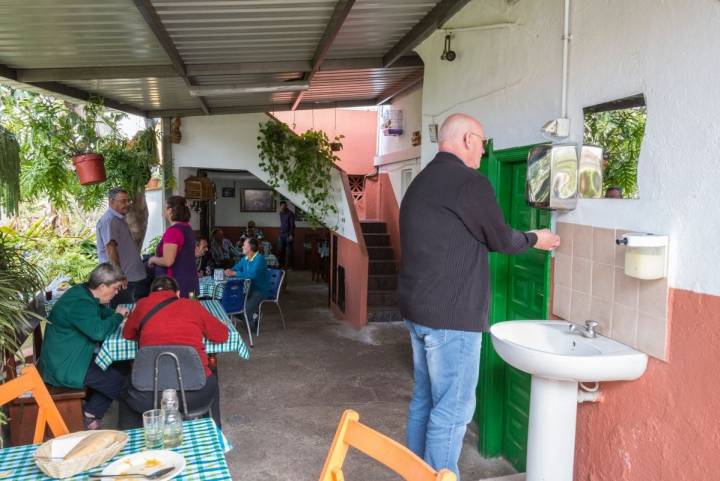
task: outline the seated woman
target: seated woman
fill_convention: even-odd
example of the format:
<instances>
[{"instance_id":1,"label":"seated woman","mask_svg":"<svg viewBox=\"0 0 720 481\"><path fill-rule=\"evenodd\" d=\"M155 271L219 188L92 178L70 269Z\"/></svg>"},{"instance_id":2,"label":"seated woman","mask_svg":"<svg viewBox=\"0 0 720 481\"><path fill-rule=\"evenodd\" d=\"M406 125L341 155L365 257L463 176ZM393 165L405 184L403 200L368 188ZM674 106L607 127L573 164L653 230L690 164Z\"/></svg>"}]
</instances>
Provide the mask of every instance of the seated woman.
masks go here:
<instances>
[{"instance_id":1,"label":"seated woman","mask_svg":"<svg viewBox=\"0 0 720 481\"><path fill-rule=\"evenodd\" d=\"M203 342L204 338L217 343L225 342L228 338L228 328L202 306L199 302L183 298L169 304L158 310L140 326L147 313L157 305L173 297L180 298L180 288L173 278L162 276L154 279L150 288L150 295L140 300L124 325L123 335L126 339L139 341L139 347L158 345L184 345L193 347L197 352L204 367L207 380L203 389L195 391L187 391L186 396L189 410L205 405L214 397L212 409L216 423L220 426L218 386L217 377L208 367L208 359ZM124 402L134 413L129 413L123 408L121 428L140 427L142 423L141 413L153 408L153 392L138 391L130 384L124 394Z\"/></svg>"},{"instance_id":2,"label":"seated woman","mask_svg":"<svg viewBox=\"0 0 720 481\"><path fill-rule=\"evenodd\" d=\"M270 298L270 276L264 256L258 252L259 246L257 239L251 238L244 241L243 246L243 251L244 257L231 269L225 270L225 275L232 278L245 279L251 279L251 285L245 308L252 331L257 328L259 306L262 300Z\"/></svg>"},{"instance_id":3,"label":"seated woman","mask_svg":"<svg viewBox=\"0 0 720 481\"><path fill-rule=\"evenodd\" d=\"M92 270L88 282L71 287L57 302L50 313L39 362L39 368L46 383L55 386L79 389L90 388L84 407L84 424L87 429L99 429L100 422L113 400L119 399L127 373L113 364L106 370L102 370L94 361L96 349L105 338L116 330L128 313L128 309L119 306L114 311L106 306L122 287L126 277L119 268L109 263L102 263Z\"/></svg>"}]
</instances>

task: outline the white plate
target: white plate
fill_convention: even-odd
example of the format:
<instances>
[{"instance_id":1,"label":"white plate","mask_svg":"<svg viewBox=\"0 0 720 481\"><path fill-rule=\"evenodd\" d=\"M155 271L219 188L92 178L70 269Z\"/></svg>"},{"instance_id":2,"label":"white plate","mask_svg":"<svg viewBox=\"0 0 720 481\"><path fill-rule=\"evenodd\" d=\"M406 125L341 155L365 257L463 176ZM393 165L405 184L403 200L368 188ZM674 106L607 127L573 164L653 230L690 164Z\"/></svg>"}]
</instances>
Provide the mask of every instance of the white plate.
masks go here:
<instances>
[{"instance_id":1,"label":"white plate","mask_svg":"<svg viewBox=\"0 0 720 481\"><path fill-rule=\"evenodd\" d=\"M183 471L186 465L184 457L180 454L173 451L165 450L152 450L150 451L145 451L125 456L119 459L108 466L102 471L102 475L119 475L131 473L138 473L148 475L165 468L173 467L174 469L166 475L158 479L158 481L164 481L172 479ZM109 480L117 481L119 478L105 478Z\"/></svg>"}]
</instances>

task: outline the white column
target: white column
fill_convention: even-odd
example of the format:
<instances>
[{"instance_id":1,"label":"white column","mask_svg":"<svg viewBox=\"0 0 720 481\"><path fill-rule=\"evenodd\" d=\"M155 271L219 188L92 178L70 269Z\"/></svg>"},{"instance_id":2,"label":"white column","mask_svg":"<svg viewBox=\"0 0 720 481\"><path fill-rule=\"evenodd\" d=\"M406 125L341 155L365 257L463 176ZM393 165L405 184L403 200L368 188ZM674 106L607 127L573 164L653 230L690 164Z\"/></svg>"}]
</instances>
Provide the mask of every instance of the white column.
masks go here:
<instances>
[{"instance_id":1,"label":"white column","mask_svg":"<svg viewBox=\"0 0 720 481\"><path fill-rule=\"evenodd\" d=\"M526 481L573 481L573 473L577 404L577 394L578 386L577 382L559 381L532 376L530 411L528 435L527 474Z\"/></svg>"}]
</instances>

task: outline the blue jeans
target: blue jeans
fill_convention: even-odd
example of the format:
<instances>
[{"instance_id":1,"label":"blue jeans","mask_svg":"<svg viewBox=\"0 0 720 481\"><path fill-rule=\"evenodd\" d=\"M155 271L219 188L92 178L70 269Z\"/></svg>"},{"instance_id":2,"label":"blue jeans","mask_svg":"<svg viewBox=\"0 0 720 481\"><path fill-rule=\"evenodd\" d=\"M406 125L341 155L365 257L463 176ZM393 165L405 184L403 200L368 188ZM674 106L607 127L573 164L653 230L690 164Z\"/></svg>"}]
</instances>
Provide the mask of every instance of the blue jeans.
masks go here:
<instances>
[{"instance_id":1,"label":"blue jeans","mask_svg":"<svg viewBox=\"0 0 720 481\"><path fill-rule=\"evenodd\" d=\"M458 462L467 425L472 419L476 402L475 398L479 372L482 333L476 332L436 329L424 326L405 320L405 324L410 333L413 353L414 375L414 387L408 413L407 430L408 447L435 469L447 468L455 472L459 480Z\"/></svg>"}]
</instances>

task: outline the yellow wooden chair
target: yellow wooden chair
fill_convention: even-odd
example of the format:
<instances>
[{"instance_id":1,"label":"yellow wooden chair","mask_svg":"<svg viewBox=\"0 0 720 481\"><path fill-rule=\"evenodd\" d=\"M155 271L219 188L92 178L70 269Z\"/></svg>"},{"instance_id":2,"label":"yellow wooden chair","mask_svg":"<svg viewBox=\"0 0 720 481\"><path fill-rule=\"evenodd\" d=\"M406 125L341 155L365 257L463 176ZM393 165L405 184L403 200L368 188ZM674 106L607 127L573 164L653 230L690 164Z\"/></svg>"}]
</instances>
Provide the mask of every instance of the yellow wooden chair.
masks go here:
<instances>
[{"instance_id":1,"label":"yellow wooden chair","mask_svg":"<svg viewBox=\"0 0 720 481\"><path fill-rule=\"evenodd\" d=\"M68 429L49 393L48 390L35 366L29 364L17 378L0 385L0 406L5 404L18 397L24 393L30 391L35 399L38 407L38 414L34 433L33 442L35 444L42 442L44 437L46 425L49 426L53 436L58 436L70 433Z\"/></svg>"},{"instance_id":2,"label":"yellow wooden chair","mask_svg":"<svg viewBox=\"0 0 720 481\"><path fill-rule=\"evenodd\" d=\"M408 481L456 481L456 475L448 469L435 470L403 445L359 422L359 414L352 410L346 410L342 417L319 479L323 481L344 481L342 468L349 446L354 448L384 465Z\"/></svg>"}]
</instances>

